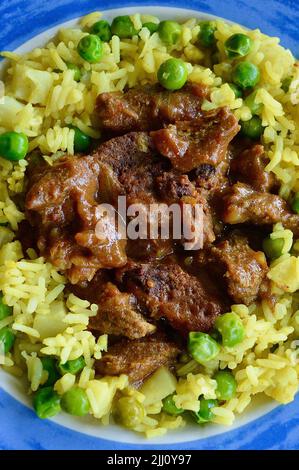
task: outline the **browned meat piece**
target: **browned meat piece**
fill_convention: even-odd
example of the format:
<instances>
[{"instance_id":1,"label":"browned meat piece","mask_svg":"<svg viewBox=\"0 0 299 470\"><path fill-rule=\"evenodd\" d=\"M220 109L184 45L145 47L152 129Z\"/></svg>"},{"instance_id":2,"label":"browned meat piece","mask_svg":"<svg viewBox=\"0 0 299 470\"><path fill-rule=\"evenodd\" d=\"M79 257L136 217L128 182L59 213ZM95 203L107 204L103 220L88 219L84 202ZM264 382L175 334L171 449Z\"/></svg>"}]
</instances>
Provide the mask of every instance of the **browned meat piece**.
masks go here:
<instances>
[{"instance_id":1,"label":"browned meat piece","mask_svg":"<svg viewBox=\"0 0 299 470\"><path fill-rule=\"evenodd\" d=\"M194 169L189 175L190 179L195 184L196 188L200 188L206 191L209 191L209 198L215 194L215 193L219 194L223 192L229 185L228 173L230 164L230 153L228 150L226 157L219 165L215 166L208 164L203 164Z\"/></svg>"},{"instance_id":2,"label":"browned meat piece","mask_svg":"<svg viewBox=\"0 0 299 470\"><path fill-rule=\"evenodd\" d=\"M107 175L109 175L108 188L118 188L114 194L125 194L127 199L127 205L139 203L144 204L145 208L151 203L165 203L169 205L175 202L201 203L204 207L204 243L210 243L215 239L210 211L205 198L200 195L194 186L189 180L187 175L176 174L169 169L169 162L159 157L148 134L144 132L134 132L112 139L100 146L94 156L104 170L103 182L100 174L100 194L105 193ZM163 246L159 247L155 240L152 249L148 243L142 242L141 259L145 251L154 253L161 250L165 252L165 243L161 240ZM184 197L189 197L193 200L184 201ZM172 249L167 249L167 254L171 253ZM113 195L114 189L109 192Z\"/></svg>"},{"instance_id":3,"label":"browned meat piece","mask_svg":"<svg viewBox=\"0 0 299 470\"><path fill-rule=\"evenodd\" d=\"M154 372L158 368L163 365L169 365L174 361L180 350L177 344L168 339L165 335L158 333L143 338L131 341L124 340L111 346L101 360L95 362L96 372L101 375L117 376L121 374L127 374L131 383L141 382Z\"/></svg>"},{"instance_id":4,"label":"browned meat piece","mask_svg":"<svg viewBox=\"0 0 299 470\"><path fill-rule=\"evenodd\" d=\"M144 204L144 214L146 217L149 204L156 204L163 201L163 195L167 203L167 196L159 193L158 186L156 180L170 165L166 160L162 161L154 147L148 133L142 132L133 132L123 136L112 139L101 146L94 155L103 170L100 175L100 194L106 194L107 178L109 190L108 201L115 204L117 200L117 195L125 195L127 207L132 204ZM171 253L174 248L171 240L153 239L145 238L147 239L128 240L127 250L128 256L134 259L159 259L166 255ZM147 234L151 233L149 225L147 229Z\"/></svg>"},{"instance_id":5,"label":"browned meat piece","mask_svg":"<svg viewBox=\"0 0 299 470\"><path fill-rule=\"evenodd\" d=\"M118 288L110 281L113 277L111 271L107 270L99 270L91 281L69 286L69 290L79 297L87 300L98 305L98 314L94 317L90 317L89 324L90 329L101 334L109 334L117 336L125 336L131 339L140 338L155 331L156 327L152 324L147 322L139 310L136 298L131 294L120 292Z\"/></svg>"},{"instance_id":6,"label":"browned meat piece","mask_svg":"<svg viewBox=\"0 0 299 470\"><path fill-rule=\"evenodd\" d=\"M153 324L148 323L142 315L137 310L137 304L134 296L126 293L121 293L117 287L111 283L108 283L102 292L98 300L99 310L96 316L90 318L89 328L98 332L120 336L125 336L131 339L141 338L154 332L156 328Z\"/></svg>"},{"instance_id":7,"label":"browned meat piece","mask_svg":"<svg viewBox=\"0 0 299 470\"><path fill-rule=\"evenodd\" d=\"M96 231L98 219L96 195L98 191L98 183L99 165L93 157L65 157L52 166L48 166L39 173L34 174L29 182L29 189L26 196L26 210L27 218L38 234L37 243L40 252L58 268L65 271L71 283L75 283L85 280L91 280L98 269L118 267L125 265L127 260L125 249L125 240L119 240L112 224L102 239Z\"/></svg>"},{"instance_id":8,"label":"browned meat piece","mask_svg":"<svg viewBox=\"0 0 299 470\"><path fill-rule=\"evenodd\" d=\"M209 254L209 258L208 269L215 273L220 282L224 282L227 286L228 293L234 303L242 303L247 305L256 300L262 283L265 279L268 271L268 267L264 253L260 251L254 251L249 246L246 238L238 235L234 235L228 240L223 241L212 247Z\"/></svg>"},{"instance_id":9,"label":"browned meat piece","mask_svg":"<svg viewBox=\"0 0 299 470\"><path fill-rule=\"evenodd\" d=\"M100 94L97 99L96 111L99 121L99 125L106 129L120 134L140 130L152 130L161 128L164 123L173 123L179 120L191 120L200 116L202 103L209 93L208 87L201 85L188 83L183 89L173 92L168 91L159 86L152 86L130 89L125 93L117 92Z\"/></svg>"},{"instance_id":10,"label":"browned meat piece","mask_svg":"<svg viewBox=\"0 0 299 470\"><path fill-rule=\"evenodd\" d=\"M180 202L181 204L182 210L184 210L184 205L194 206L196 204L200 205L203 211L202 226L202 244L201 248L210 244L215 240L214 225L212 210L206 198L208 196L203 192L198 192L196 198L186 196L182 198ZM194 222L189 216L187 212L184 216L184 224L186 224L187 232L191 228ZM183 243L188 242L189 246L188 250L195 249L200 249L198 248L191 248L190 243L193 241L183 237ZM191 237L191 232L189 232L187 237ZM194 240L194 241L196 245L196 240ZM188 222L188 218L190 219Z\"/></svg>"},{"instance_id":11,"label":"browned meat piece","mask_svg":"<svg viewBox=\"0 0 299 470\"><path fill-rule=\"evenodd\" d=\"M159 156L148 133L142 132L133 132L123 136L114 138L105 143L100 146L94 155L100 166L101 172L104 164L104 179L108 178L113 179L114 183L107 186L117 188L117 194L126 194L129 198L128 203L140 202L146 204L152 202L164 202L168 204L179 201L183 196L197 197L197 191L194 185L187 176L171 171L169 162L165 159ZM100 187L101 195L105 190Z\"/></svg>"},{"instance_id":12,"label":"browned meat piece","mask_svg":"<svg viewBox=\"0 0 299 470\"><path fill-rule=\"evenodd\" d=\"M183 175L170 172L164 172L156 178L156 188L158 192L159 197L164 201L170 204L179 200L183 197L197 197L197 193L196 189L194 185L189 179L187 175Z\"/></svg>"},{"instance_id":13,"label":"browned meat piece","mask_svg":"<svg viewBox=\"0 0 299 470\"><path fill-rule=\"evenodd\" d=\"M156 202L156 198L154 192L155 180L156 176L160 175L168 166L167 161L163 161L158 156L151 139L147 133L143 132L133 132L123 136L114 138L101 145L94 155L101 168L104 164L105 174L102 182L100 178L100 193L105 192L105 188L106 184L107 174L110 175L110 182L113 178L114 186L109 183L109 187L113 186L117 188L116 194L126 194L127 198L127 205L137 203L142 203L146 204Z\"/></svg>"},{"instance_id":14,"label":"browned meat piece","mask_svg":"<svg viewBox=\"0 0 299 470\"><path fill-rule=\"evenodd\" d=\"M201 164L196 168L192 171L191 176L195 180L197 185L205 189L210 189L216 176L216 172L217 168L213 165L209 164Z\"/></svg>"},{"instance_id":15,"label":"browned meat piece","mask_svg":"<svg viewBox=\"0 0 299 470\"><path fill-rule=\"evenodd\" d=\"M231 171L233 176L239 181L248 184L258 191L265 192L269 192L276 184L276 180L275 175L271 172L266 172L265 168L268 162L262 145L254 145L254 146L244 151L231 162Z\"/></svg>"},{"instance_id":16,"label":"browned meat piece","mask_svg":"<svg viewBox=\"0 0 299 470\"><path fill-rule=\"evenodd\" d=\"M172 239L161 239L160 237L156 239L152 238L145 239L127 240L127 248L126 250L128 258L137 261L157 260L161 260L167 256L173 253L176 242Z\"/></svg>"},{"instance_id":17,"label":"browned meat piece","mask_svg":"<svg viewBox=\"0 0 299 470\"><path fill-rule=\"evenodd\" d=\"M214 293L209 292L207 285L201 282L198 278L187 273L177 264L142 264L133 266L127 265L119 274L121 281L127 290L135 295L142 307L148 310L152 318L158 319L163 317L167 319L171 326L184 334L190 331L209 331L212 327L217 316L218 315L225 312L225 302Z\"/></svg>"},{"instance_id":18,"label":"browned meat piece","mask_svg":"<svg viewBox=\"0 0 299 470\"><path fill-rule=\"evenodd\" d=\"M250 223L258 225L272 225L278 222L282 223L284 227L289 229L297 236L299 236L299 215L291 213L287 202L279 196L267 193L255 191L249 186L241 183L237 183L231 187L225 196L223 202L224 207L222 217L224 222L230 224Z\"/></svg>"},{"instance_id":19,"label":"browned meat piece","mask_svg":"<svg viewBox=\"0 0 299 470\"><path fill-rule=\"evenodd\" d=\"M213 242L215 239L211 209L207 201L207 195L202 191L198 191L190 181L187 175L181 175L171 172L165 173L156 179L157 186L160 197L164 199L169 204L179 201L183 211L184 204L189 204L192 206L199 203L203 209L203 244L207 245Z\"/></svg>"},{"instance_id":20,"label":"browned meat piece","mask_svg":"<svg viewBox=\"0 0 299 470\"><path fill-rule=\"evenodd\" d=\"M199 118L188 122L186 121L178 122L174 125L170 125L164 129L152 132L151 135L158 150L162 155L169 158L174 168L183 172L189 172L200 165L205 164L216 166L225 159L228 146L230 142L240 130L237 120L228 108L220 108L206 113Z\"/></svg>"},{"instance_id":21,"label":"browned meat piece","mask_svg":"<svg viewBox=\"0 0 299 470\"><path fill-rule=\"evenodd\" d=\"M113 271L108 269L99 269L91 281L84 281L77 284L68 284L68 290L78 297L87 300L91 303L98 304L102 291L106 288L107 283L112 282L113 278Z\"/></svg>"}]
</instances>

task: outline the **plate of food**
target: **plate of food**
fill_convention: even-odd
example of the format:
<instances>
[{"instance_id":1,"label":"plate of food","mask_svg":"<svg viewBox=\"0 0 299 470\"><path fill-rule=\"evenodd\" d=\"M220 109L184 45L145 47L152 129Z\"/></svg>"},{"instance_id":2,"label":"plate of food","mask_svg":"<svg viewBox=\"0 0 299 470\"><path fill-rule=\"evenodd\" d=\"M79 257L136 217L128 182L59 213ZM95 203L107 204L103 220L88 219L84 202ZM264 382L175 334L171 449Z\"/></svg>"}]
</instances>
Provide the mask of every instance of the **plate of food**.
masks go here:
<instances>
[{"instance_id":1,"label":"plate of food","mask_svg":"<svg viewBox=\"0 0 299 470\"><path fill-rule=\"evenodd\" d=\"M0 14L7 24L1 32L0 145L0 357L1 449L297 449L299 366L298 362L299 306L299 69L296 57L298 6L290 2L272 1L247 5L231 0L221 6L215 1L170 2L167 7L155 2L121 5L112 0L103 9L97 1L74 2L57 0L41 8L36 0L28 0L21 13L5 1L0 5Z\"/></svg>"}]
</instances>

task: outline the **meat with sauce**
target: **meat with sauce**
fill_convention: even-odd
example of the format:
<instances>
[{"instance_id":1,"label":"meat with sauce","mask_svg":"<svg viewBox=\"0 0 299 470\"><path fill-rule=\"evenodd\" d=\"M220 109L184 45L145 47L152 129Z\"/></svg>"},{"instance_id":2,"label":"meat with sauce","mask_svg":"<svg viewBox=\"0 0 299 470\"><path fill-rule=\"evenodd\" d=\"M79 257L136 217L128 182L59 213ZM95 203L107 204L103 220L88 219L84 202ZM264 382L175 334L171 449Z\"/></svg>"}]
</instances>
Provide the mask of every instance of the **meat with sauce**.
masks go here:
<instances>
[{"instance_id":1,"label":"meat with sauce","mask_svg":"<svg viewBox=\"0 0 299 470\"><path fill-rule=\"evenodd\" d=\"M130 89L126 93L118 92L100 94L97 99L96 112L100 126L107 130L111 131L118 134L124 134L133 131L142 131L158 129L162 127L166 123L173 123L180 120L192 120L199 117L202 113L201 108L204 99L208 97L209 93L208 87L201 85L188 83L183 89L173 92L168 91L157 85Z\"/></svg>"},{"instance_id":2,"label":"meat with sauce","mask_svg":"<svg viewBox=\"0 0 299 470\"><path fill-rule=\"evenodd\" d=\"M223 205L222 220L226 223L233 225L247 223L258 225L272 225L278 222L282 223L284 227L291 230L295 236L299 236L299 215L292 213L286 201L280 197L273 194L253 190L249 185L241 183L237 183L230 188L223 199Z\"/></svg>"},{"instance_id":3,"label":"meat with sauce","mask_svg":"<svg viewBox=\"0 0 299 470\"><path fill-rule=\"evenodd\" d=\"M227 291L233 302L249 305L257 299L260 291L261 286L266 277L268 270L266 259L264 253L260 251L255 251L251 249L246 238L239 234L233 234L229 239L222 241L211 247L207 256L205 256L204 263L207 269L212 273L219 282L227 286Z\"/></svg>"},{"instance_id":4,"label":"meat with sauce","mask_svg":"<svg viewBox=\"0 0 299 470\"><path fill-rule=\"evenodd\" d=\"M184 172L188 172L204 164L211 165L215 167L225 159L229 143L236 135L240 129L237 120L228 108L221 108L204 113L200 118L190 121L177 122L163 129L150 133L158 150L162 155L170 159L172 166L177 170Z\"/></svg>"},{"instance_id":5,"label":"meat with sauce","mask_svg":"<svg viewBox=\"0 0 299 470\"><path fill-rule=\"evenodd\" d=\"M226 158L219 164L216 167L212 165L208 164L204 164L200 165L192 171L189 175L190 178L197 188L199 188L209 192L209 197L216 193L222 193L229 185L228 173L229 169L229 152L227 152Z\"/></svg>"},{"instance_id":6,"label":"meat with sauce","mask_svg":"<svg viewBox=\"0 0 299 470\"><path fill-rule=\"evenodd\" d=\"M102 334L104 333L119 336L125 336L130 339L135 339L143 337L154 332L156 328L153 324L147 322L140 312L138 312L138 306L135 297L130 294L120 292L118 288L113 283L107 283L98 300L98 312L96 316L90 318L89 328Z\"/></svg>"},{"instance_id":7,"label":"meat with sauce","mask_svg":"<svg viewBox=\"0 0 299 470\"><path fill-rule=\"evenodd\" d=\"M43 167L41 172L32 175L25 201L26 213L27 218L37 232L37 245L40 253L52 262L58 269L65 271L70 281L74 283L85 280L91 280L97 271L102 268L113 268L125 265L127 260L125 249L125 240L119 238L112 221L106 220L109 225L102 238L96 234L96 228L99 220L97 212L97 201L99 165L93 157L65 157L52 166Z\"/></svg>"},{"instance_id":8,"label":"meat with sauce","mask_svg":"<svg viewBox=\"0 0 299 470\"><path fill-rule=\"evenodd\" d=\"M32 176L26 198L27 219L38 229L38 247L41 253L51 260L55 266L64 271L72 283L91 280L98 269L119 267L126 263L125 240L120 240L111 219L111 225L102 228L103 233L99 232L99 218L98 207L99 202L112 202L116 205L117 195L125 195L127 205L138 203L145 204L163 202L167 204L178 202L184 203L183 198L188 197L188 202L204 204L204 243L210 243L215 239L209 205L185 175L174 174L170 169L166 172L169 162L161 160L154 147L151 139L146 132L128 134L111 140L101 145L92 156L82 157L66 157L52 166L43 167L42 172ZM144 247L144 251L150 252L160 258L159 252L172 253L171 243L160 240L161 244L155 240L150 242L152 249ZM168 185L163 193L162 186L167 179Z\"/></svg>"},{"instance_id":9,"label":"meat with sauce","mask_svg":"<svg viewBox=\"0 0 299 470\"><path fill-rule=\"evenodd\" d=\"M155 185L156 190L160 199L169 204L179 201L183 197L197 197L197 191L193 183L189 179L188 175L184 175L171 171L165 172L160 175L156 178Z\"/></svg>"},{"instance_id":10,"label":"meat with sauce","mask_svg":"<svg viewBox=\"0 0 299 470\"><path fill-rule=\"evenodd\" d=\"M232 160L230 167L231 175L240 182L246 183L256 190L263 192L269 192L277 185L274 173L265 171L268 160L265 154L264 147L261 145L254 145L254 146L242 152L242 153Z\"/></svg>"},{"instance_id":11,"label":"meat with sauce","mask_svg":"<svg viewBox=\"0 0 299 470\"><path fill-rule=\"evenodd\" d=\"M217 316L225 312L226 306L225 301L215 292L210 291L207 286L196 277L191 275L186 272L177 264L148 264L132 265L128 264L124 269L119 271L119 278L126 291L131 292L135 296L142 307L148 311L151 318L155 319L166 318L171 326L185 335L190 331L209 331L212 327Z\"/></svg>"},{"instance_id":12,"label":"meat with sauce","mask_svg":"<svg viewBox=\"0 0 299 470\"><path fill-rule=\"evenodd\" d=\"M210 208L207 202L190 181L187 175L182 175L171 170L169 162L159 156L152 140L148 133L142 132L132 132L123 136L112 139L100 146L94 156L99 163L100 167L105 166L104 178L102 180L100 175L100 192L105 194L105 176L109 175L108 187L117 188L116 194L125 194L127 206L134 204L143 204L145 212L149 203L154 204L164 203L168 205L179 203L202 204L204 215L204 244L210 243L215 239ZM165 251L166 245L168 254L172 252L168 244L161 240L161 246L158 246L156 241L152 240L153 250L150 252ZM143 244L142 253L146 250L147 243L138 243ZM151 213L153 217L154 206L151 206ZM111 197L113 202L116 197ZM150 226L147 231L150 233Z\"/></svg>"},{"instance_id":13,"label":"meat with sauce","mask_svg":"<svg viewBox=\"0 0 299 470\"><path fill-rule=\"evenodd\" d=\"M158 368L163 365L169 365L173 364L177 356L180 351L180 347L163 333L159 332L158 333L139 339L131 341L125 339L111 346L101 360L95 362L96 372L101 375L117 376L121 374L128 375L130 382L134 383L142 381L151 374Z\"/></svg>"},{"instance_id":14,"label":"meat with sauce","mask_svg":"<svg viewBox=\"0 0 299 470\"><path fill-rule=\"evenodd\" d=\"M133 295L125 292L121 292L113 282L113 273L109 270L99 270L90 283L86 281L76 285L69 285L68 289L78 297L87 300L91 303L98 305L98 311L96 315L89 318L89 326L90 330L97 334L107 334L117 336L124 336L131 339L140 338L152 333L156 330L156 326L148 322L141 312L136 299Z\"/></svg>"},{"instance_id":15,"label":"meat with sauce","mask_svg":"<svg viewBox=\"0 0 299 470\"><path fill-rule=\"evenodd\" d=\"M100 166L101 170L104 164L106 171L103 178L100 177L100 185L99 190L101 194L106 192L106 178L108 174L115 184L109 183L109 187L117 188L116 196L123 194L127 196L127 205L138 203L142 203L146 204L156 202L155 191L155 178L169 168L168 162L160 158L152 140L146 132L132 132L128 134L111 139L100 146L93 156ZM110 197L114 203L116 197Z\"/></svg>"}]
</instances>

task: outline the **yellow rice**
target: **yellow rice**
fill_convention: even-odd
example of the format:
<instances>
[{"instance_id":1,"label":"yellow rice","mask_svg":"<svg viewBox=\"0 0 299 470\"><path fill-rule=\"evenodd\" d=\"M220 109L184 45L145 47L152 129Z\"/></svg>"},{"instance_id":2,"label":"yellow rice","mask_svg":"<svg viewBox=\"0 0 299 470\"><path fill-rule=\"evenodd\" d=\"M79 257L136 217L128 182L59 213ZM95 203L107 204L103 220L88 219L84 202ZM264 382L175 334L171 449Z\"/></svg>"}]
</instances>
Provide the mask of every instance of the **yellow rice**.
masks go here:
<instances>
[{"instance_id":1,"label":"yellow rice","mask_svg":"<svg viewBox=\"0 0 299 470\"><path fill-rule=\"evenodd\" d=\"M206 51L198 46L197 37L200 28L196 20L191 19L182 24L182 33L177 45L166 47L161 41L157 33L150 35L146 28L141 29L138 36L123 41L115 36L106 44L103 59L98 64L90 64L82 60L76 51L76 46L91 25L102 17L99 11L83 17L77 28L61 29L54 41L23 55L7 52L1 54L10 61L5 80L6 95L0 107L0 133L13 130L26 133L30 140L30 150L39 149L49 164L65 153L74 154L74 131L67 126L72 123L96 140L101 133L92 127L92 116L97 95L109 91L120 91L139 84L155 83L159 65L172 55L179 55L187 64L190 81L207 84L212 88L211 98L202 105L206 110L225 105L230 107L239 119L248 120L253 116L241 98L236 98L228 84L231 68L224 49L224 41L235 32L245 32L241 26L218 21L216 36L221 61L212 68L206 67ZM55 356L63 362L83 356L87 364L78 378L68 373L55 382L55 390L61 395L75 384L76 379L79 386L85 389L91 406L91 414L105 424L109 423L115 395L134 396L141 404L145 398L143 394L129 387L127 376L95 378L94 363L107 348L108 338L104 334L97 341L88 330L89 317L96 315L98 307L65 292L66 279L51 265L30 249L25 260L20 243L15 238L15 232L25 216L13 199L24 190L23 183L27 162L23 160L15 164L0 158L0 224L9 224L0 228L0 289L3 293L5 303L13 308L13 314L0 322L0 328L10 325L17 335L13 351L6 356L0 354L0 362L6 371L18 376L26 373L32 393L47 380L47 373L43 370L39 355ZM272 238L284 238L283 255L272 263L268 276L272 283L272 289L280 298L273 311L266 301L249 306L235 305L230 309L241 317L245 330L245 341L232 348L222 347L217 359L203 368L193 361L178 367L175 402L177 406L192 411L198 411L198 397L215 398L216 381L211 378L217 369L231 368L238 385L236 397L214 409L214 423L231 425L238 414L243 413L255 395L263 393L281 403L287 403L293 399L299 384L299 369L295 341L299 332L299 241L293 240L293 234L278 224L273 228ZM247 32L255 44L247 59L256 64L261 72L261 79L255 101L263 105L260 113L264 128L263 141L270 161L266 170L274 172L281 183L280 194L287 199L293 191L299 191L299 67L291 52L280 46L278 38L271 38L256 30ZM172 417L161 412L162 401L147 407L145 419L134 429L150 438L163 435L167 430L184 426L185 422L182 416ZM83 72L83 79L78 83L66 66L67 61L79 66ZM136 14L132 18L136 28L140 29L144 21L159 22L157 18ZM292 79L288 92L282 91L282 81L292 75Z\"/></svg>"}]
</instances>

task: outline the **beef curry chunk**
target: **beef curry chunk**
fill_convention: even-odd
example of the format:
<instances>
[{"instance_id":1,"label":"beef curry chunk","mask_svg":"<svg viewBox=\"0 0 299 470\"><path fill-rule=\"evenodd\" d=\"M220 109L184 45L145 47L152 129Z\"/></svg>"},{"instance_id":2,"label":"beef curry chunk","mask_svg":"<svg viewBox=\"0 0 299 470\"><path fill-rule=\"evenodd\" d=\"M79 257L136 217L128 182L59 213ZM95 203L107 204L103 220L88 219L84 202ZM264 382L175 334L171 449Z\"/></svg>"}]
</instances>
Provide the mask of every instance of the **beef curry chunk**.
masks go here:
<instances>
[{"instance_id":1,"label":"beef curry chunk","mask_svg":"<svg viewBox=\"0 0 299 470\"><path fill-rule=\"evenodd\" d=\"M129 259L137 261L145 261L162 260L166 257L170 255L174 252L175 248L176 241L169 239L164 239L160 238L154 239L140 239L132 240L128 239L127 242L126 252Z\"/></svg>"},{"instance_id":2,"label":"beef curry chunk","mask_svg":"<svg viewBox=\"0 0 299 470\"><path fill-rule=\"evenodd\" d=\"M258 191L265 192L270 192L276 184L276 179L274 173L265 171L268 160L265 154L264 147L261 145L255 145L244 151L231 162L231 175L238 181L248 184Z\"/></svg>"},{"instance_id":3,"label":"beef curry chunk","mask_svg":"<svg viewBox=\"0 0 299 470\"><path fill-rule=\"evenodd\" d=\"M188 175L184 175L171 169L170 162L159 155L152 139L147 132L132 132L122 136L113 138L100 146L93 156L99 164L102 172L103 164L105 169L104 174L103 187L105 184L105 178L113 179L114 183L109 182L108 187L117 188L117 194L125 194L128 198L127 203L141 203L164 202L168 204L179 201L184 196L197 198L197 191L193 183L189 180ZM105 188L102 188L100 180L100 194L105 193Z\"/></svg>"},{"instance_id":4,"label":"beef curry chunk","mask_svg":"<svg viewBox=\"0 0 299 470\"><path fill-rule=\"evenodd\" d=\"M103 181L100 174L100 194L106 193L107 178L113 179L113 183L108 181L109 187L118 188L115 196L111 195L113 203L117 195L124 194L127 196L127 205L137 203L142 203L146 204L156 202L156 198L154 192L155 178L165 170L169 169L168 162L163 160L159 157L151 139L147 132L132 132L123 136L114 138L101 145L95 153L94 157L99 163L101 170L104 164L105 171Z\"/></svg>"},{"instance_id":5,"label":"beef curry chunk","mask_svg":"<svg viewBox=\"0 0 299 470\"><path fill-rule=\"evenodd\" d=\"M124 269L119 272L120 279L125 289L135 295L142 307L149 312L149 315L154 319L165 318L173 328L185 335L190 331L209 331L212 327L216 317L220 314L225 312L226 307L222 299L214 292L210 292L207 286L198 278L187 273L177 264L148 264L132 265L128 264Z\"/></svg>"},{"instance_id":6,"label":"beef curry chunk","mask_svg":"<svg viewBox=\"0 0 299 470\"><path fill-rule=\"evenodd\" d=\"M99 360L95 362L96 372L101 375L117 376L121 374L128 375L130 382L135 383L141 382L163 365L171 365L180 351L178 345L163 334L159 332L158 333L139 339L131 341L124 339L110 347L107 353Z\"/></svg>"},{"instance_id":7,"label":"beef curry chunk","mask_svg":"<svg viewBox=\"0 0 299 470\"><path fill-rule=\"evenodd\" d=\"M229 181L227 176L229 168L229 160L228 155L220 164L216 166L216 167L210 164L204 164L200 165L192 171L189 175L190 178L194 183L196 187L204 190L209 191L209 195L216 193L220 193L224 191L227 187L229 185Z\"/></svg>"},{"instance_id":8,"label":"beef curry chunk","mask_svg":"<svg viewBox=\"0 0 299 470\"><path fill-rule=\"evenodd\" d=\"M147 322L138 309L136 298L132 294L122 293L113 283L107 283L100 296L98 304L99 309L96 317L90 317L89 328L102 334L104 333L119 336L125 336L130 339L135 339L143 337L154 332L156 328L153 324Z\"/></svg>"},{"instance_id":9,"label":"beef curry chunk","mask_svg":"<svg viewBox=\"0 0 299 470\"><path fill-rule=\"evenodd\" d=\"M136 88L131 89L124 93L120 92L104 93L100 94L97 99L96 111L100 126L107 130L111 131L118 134L122 134L134 131L144 131L162 128L164 123L173 123L180 120L192 120L201 115L201 107L203 100L209 96L208 86L188 83L184 88L178 91L171 92L166 90L159 86L152 86Z\"/></svg>"},{"instance_id":10,"label":"beef curry chunk","mask_svg":"<svg viewBox=\"0 0 299 470\"><path fill-rule=\"evenodd\" d=\"M182 211L185 203L191 206L195 204L200 204L203 209L203 244L207 245L213 242L215 238L213 223L212 211L207 199L207 194L203 191L197 189L187 175L183 175L173 172L164 172L162 175L156 178L156 189L158 190L158 194L161 200L169 205L173 203L180 202Z\"/></svg>"},{"instance_id":11,"label":"beef curry chunk","mask_svg":"<svg viewBox=\"0 0 299 470\"><path fill-rule=\"evenodd\" d=\"M191 121L185 121L177 122L157 131L152 132L151 135L158 150L162 155L170 159L173 168L182 172L188 172L203 164L215 166L219 164L225 159L229 143L236 135L240 129L237 120L228 108L220 108L205 113L200 117Z\"/></svg>"},{"instance_id":12,"label":"beef curry chunk","mask_svg":"<svg viewBox=\"0 0 299 470\"><path fill-rule=\"evenodd\" d=\"M210 243L215 239L210 209L207 202L190 181L187 175L182 175L171 170L169 162L159 156L148 133L142 132L132 132L123 136L114 138L100 146L94 156L103 170L100 174L100 194L105 194L107 184L106 179L109 174L108 188L117 188L113 197L113 189L109 192L112 196L110 202L114 202L118 194L126 194L127 205L134 204L142 204L146 207L151 203L165 203L169 205L176 202L193 204L202 203L204 211L204 244ZM161 239L157 245L157 240L151 240L144 243L140 240L140 259L144 257L143 253L157 253L161 250L167 254L172 252L170 245ZM151 211L155 210L151 206ZM103 180L101 177L104 173Z\"/></svg>"},{"instance_id":13,"label":"beef curry chunk","mask_svg":"<svg viewBox=\"0 0 299 470\"><path fill-rule=\"evenodd\" d=\"M52 166L47 166L39 173L33 174L29 181L29 187L25 202L27 218L37 233L37 245L40 252L58 268L66 273L71 283L92 279L98 269L119 267L126 264L125 241L119 240L113 224L102 239L96 232L96 227L98 220L96 195L98 191L98 180L99 166L93 157L65 157Z\"/></svg>"},{"instance_id":14,"label":"beef curry chunk","mask_svg":"<svg viewBox=\"0 0 299 470\"><path fill-rule=\"evenodd\" d=\"M113 282L113 274L111 270L99 270L90 282L85 282L75 285L69 285L67 289L80 298L87 300L91 303L99 305L97 315L89 318L89 327L91 331L100 334L108 334L116 336L124 336L133 339L140 338L155 331L156 327L152 324L147 322L141 313L135 297L131 294L120 291Z\"/></svg>"},{"instance_id":15,"label":"beef curry chunk","mask_svg":"<svg viewBox=\"0 0 299 470\"><path fill-rule=\"evenodd\" d=\"M267 275L268 268L264 252L252 250L248 244L246 237L234 233L228 240L222 241L211 248L208 257L208 262L206 265L210 271L214 274L220 283L226 284L228 293L234 303L240 303L248 305L256 300L259 294L260 288Z\"/></svg>"},{"instance_id":16,"label":"beef curry chunk","mask_svg":"<svg viewBox=\"0 0 299 470\"><path fill-rule=\"evenodd\" d=\"M177 173L171 171L169 172L164 172L156 178L156 189L158 193L158 197L166 203L171 204L178 201L183 197L197 197L197 192L194 184L190 181L188 176Z\"/></svg>"},{"instance_id":17,"label":"beef curry chunk","mask_svg":"<svg viewBox=\"0 0 299 470\"><path fill-rule=\"evenodd\" d=\"M297 238L299 235L299 215L293 214L290 209L286 201L280 197L276 195L268 193L256 191L246 184L237 183L228 190L223 200L223 209L222 218L225 223L232 224L249 223L257 225L272 225L280 221L286 229L290 229Z\"/></svg>"}]
</instances>

